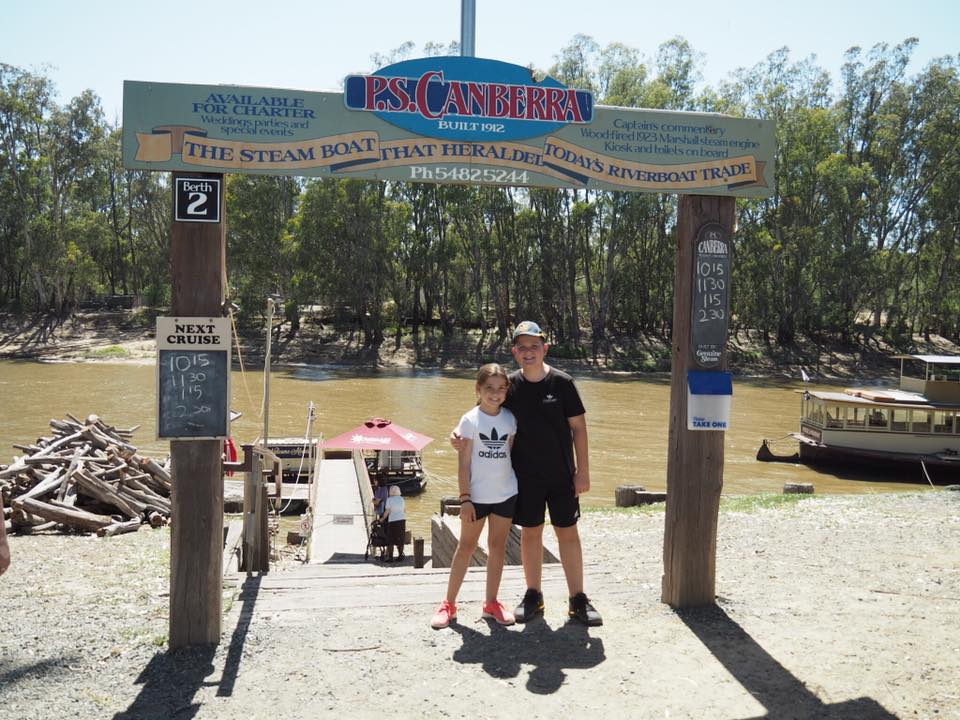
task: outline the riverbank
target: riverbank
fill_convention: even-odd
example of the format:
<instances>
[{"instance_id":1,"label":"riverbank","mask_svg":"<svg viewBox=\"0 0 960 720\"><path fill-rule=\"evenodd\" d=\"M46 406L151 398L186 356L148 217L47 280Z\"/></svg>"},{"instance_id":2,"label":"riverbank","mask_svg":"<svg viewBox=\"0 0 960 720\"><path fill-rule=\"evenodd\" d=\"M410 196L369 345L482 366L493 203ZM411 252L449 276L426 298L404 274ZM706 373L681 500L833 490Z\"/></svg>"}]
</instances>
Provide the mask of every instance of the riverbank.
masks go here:
<instances>
[{"instance_id":1,"label":"riverbank","mask_svg":"<svg viewBox=\"0 0 960 720\"><path fill-rule=\"evenodd\" d=\"M306 319L295 337L283 336L273 344L273 366L304 364L352 367L472 368L483 362L494 360L510 364L509 341L476 331L457 331L447 339L436 330L387 338L377 349L362 345L360 332L339 329ZM60 362L152 363L155 357L155 316L147 311L103 311L76 313L59 325L48 318L29 319L0 314L0 358ZM815 379L875 379L896 377L897 368L890 357L898 351L877 339L867 344L846 344L802 338L790 349L764 343L757 333L742 331L729 340L729 363L731 371L740 376L799 378L802 370ZM585 351L553 346L550 355L556 365L578 372L670 372L670 345L666 339L622 337L613 339L610 354L592 359ZM261 333L249 333L240 335L240 358L246 367L262 367L265 342ZM935 335L929 339L914 337L914 352L930 354L960 354L960 346Z\"/></svg>"},{"instance_id":2,"label":"riverbank","mask_svg":"<svg viewBox=\"0 0 960 720\"><path fill-rule=\"evenodd\" d=\"M586 512L582 520L588 589L605 618L603 627L587 629L566 623L562 587L548 591L546 621L504 629L479 620L479 598L463 593L458 627L438 632L428 628L428 618L445 585L444 573L426 574L425 601L390 604L390 582L413 583L417 572L383 578L375 597L347 607L269 609L265 597L240 599L230 586L221 644L217 648L166 653L169 535L166 529L110 538L40 535L11 538L13 565L0 580L0 706L5 717L155 718L384 717L455 717L525 717L728 718L960 718L960 634L960 493L939 490L920 493L807 498L766 504L739 500L721 509L717 554L717 607L677 613L659 602L664 513L630 510ZM269 576L282 584L285 571L282 566Z\"/></svg>"}]
</instances>

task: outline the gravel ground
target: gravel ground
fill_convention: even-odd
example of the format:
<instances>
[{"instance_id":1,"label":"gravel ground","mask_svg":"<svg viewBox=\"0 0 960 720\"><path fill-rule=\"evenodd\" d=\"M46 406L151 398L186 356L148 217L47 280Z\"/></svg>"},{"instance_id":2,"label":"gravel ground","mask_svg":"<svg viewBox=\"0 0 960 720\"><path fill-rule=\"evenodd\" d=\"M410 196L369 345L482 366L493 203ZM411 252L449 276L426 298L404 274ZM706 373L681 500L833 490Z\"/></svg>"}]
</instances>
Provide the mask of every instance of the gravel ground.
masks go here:
<instances>
[{"instance_id":1,"label":"gravel ground","mask_svg":"<svg viewBox=\"0 0 960 720\"><path fill-rule=\"evenodd\" d=\"M5 719L98 718L424 717L545 717L552 716L666 718L960 718L960 492L936 492L808 498L780 507L722 511L718 528L717 607L676 613L659 602L663 525L663 512L590 511L581 519L585 553L591 563L587 588L605 617L604 627L588 629L565 623L563 597L548 596L546 620L506 629L480 622L478 598L462 596L459 627L437 632L427 626L432 604L306 611L240 613L242 603L228 599L223 641L218 647L166 653L169 534L163 529L110 538L52 535L11 537L13 565L0 580L0 717Z\"/></svg>"}]
</instances>

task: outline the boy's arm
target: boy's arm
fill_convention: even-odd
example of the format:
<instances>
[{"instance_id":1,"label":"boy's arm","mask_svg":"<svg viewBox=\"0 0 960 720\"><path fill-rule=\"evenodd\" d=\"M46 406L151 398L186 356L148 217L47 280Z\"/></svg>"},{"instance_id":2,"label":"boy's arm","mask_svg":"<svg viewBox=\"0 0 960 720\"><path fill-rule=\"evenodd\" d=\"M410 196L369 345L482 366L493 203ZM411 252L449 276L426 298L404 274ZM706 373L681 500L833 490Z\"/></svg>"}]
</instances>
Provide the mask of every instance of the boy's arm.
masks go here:
<instances>
[{"instance_id":1,"label":"boy's arm","mask_svg":"<svg viewBox=\"0 0 960 720\"><path fill-rule=\"evenodd\" d=\"M574 478L575 492L578 496L590 490L589 458L587 428L585 414L569 417L568 421L571 431L576 459L576 468Z\"/></svg>"}]
</instances>

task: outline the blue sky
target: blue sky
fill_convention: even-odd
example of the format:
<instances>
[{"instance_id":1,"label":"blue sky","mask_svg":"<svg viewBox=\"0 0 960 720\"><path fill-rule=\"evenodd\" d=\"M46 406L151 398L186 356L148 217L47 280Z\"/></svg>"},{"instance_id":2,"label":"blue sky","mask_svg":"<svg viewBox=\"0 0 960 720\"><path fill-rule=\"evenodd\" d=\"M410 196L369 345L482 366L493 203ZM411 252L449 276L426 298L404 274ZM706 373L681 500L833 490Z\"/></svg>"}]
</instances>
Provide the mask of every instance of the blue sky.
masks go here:
<instances>
[{"instance_id":1,"label":"blue sky","mask_svg":"<svg viewBox=\"0 0 960 720\"><path fill-rule=\"evenodd\" d=\"M95 0L89 3L63 0L0 0L0 62L46 73L56 81L62 103L89 87L101 97L108 119L120 118L123 79L208 84L231 84L312 90L338 90L345 74L373 70L372 53L387 53L409 39L420 49L424 43L459 40L461 0L356 1L284 0L277 2L186 2L146 3L139 0ZM731 0L725 3L690 0L679 2L532 0L476 0L477 55L545 69L577 32L590 35L602 45L620 41L652 60L660 43L680 34L705 56L704 81L714 85L738 67L753 66L779 47L788 46L795 61L815 54L817 62L836 77L847 48L857 45L866 49L881 41L893 45L912 35L920 39L910 70L917 73L933 58L960 53L960 5L954 0L917 0L907 3L878 0L868 3L841 0L780 3Z\"/></svg>"}]
</instances>

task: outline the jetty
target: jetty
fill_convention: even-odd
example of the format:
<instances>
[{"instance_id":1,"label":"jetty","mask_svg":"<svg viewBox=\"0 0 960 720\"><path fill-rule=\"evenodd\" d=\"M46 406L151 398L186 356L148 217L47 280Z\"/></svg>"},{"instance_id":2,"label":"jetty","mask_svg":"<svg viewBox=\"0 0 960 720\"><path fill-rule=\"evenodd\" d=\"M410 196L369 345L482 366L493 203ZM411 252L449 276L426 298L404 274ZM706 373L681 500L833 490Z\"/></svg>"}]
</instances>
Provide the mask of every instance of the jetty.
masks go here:
<instances>
[{"instance_id":1,"label":"jetty","mask_svg":"<svg viewBox=\"0 0 960 720\"><path fill-rule=\"evenodd\" d=\"M318 459L309 493L311 522L307 556L308 564L363 562L371 525L373 518L371 485L362 455L359 451L324 450L318 454Z\"/></svg>"}]
</instances>

